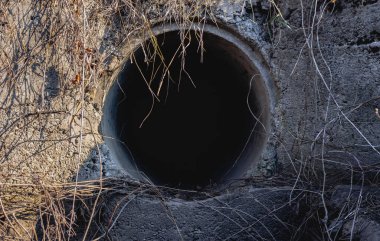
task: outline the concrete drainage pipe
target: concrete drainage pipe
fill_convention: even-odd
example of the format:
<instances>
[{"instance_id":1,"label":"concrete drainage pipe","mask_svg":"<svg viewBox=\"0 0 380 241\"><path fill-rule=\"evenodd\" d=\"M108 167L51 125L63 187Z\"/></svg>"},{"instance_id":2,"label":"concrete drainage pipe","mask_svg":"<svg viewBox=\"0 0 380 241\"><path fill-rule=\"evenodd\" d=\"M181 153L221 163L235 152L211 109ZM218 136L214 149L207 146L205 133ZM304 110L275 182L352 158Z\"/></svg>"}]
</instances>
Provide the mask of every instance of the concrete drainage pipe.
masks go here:
<instances>
[{"instance_id":1,"label":"concrete drainage pipe","mask_svg":"<svg viewBox=\"0 0 380 241\"><path fill-rule=\"evenodd\" d=\"M231 32L209 25L204 26L202 44L197 39L199 32L188 28L191 40L186 49L186 53L182 55L180 32L176 25L166 25L154 29L158 45L162 54L147 60L148 51L154 51L154 45L147 39L144 51L141 47L135 49L134 54L126 63L115 82L108 92L104 108L104 113L101 129L112 156L132 176L139 179L145 176L156 184L188 189L205 186L209 184L222 184L234 178L242 177L250 166L258 160L266 142L270 118L270 95L268 91L267 78L268 74L260 64L253 50ZM147 87L147 82L151 82L152 90L156 91L160 88L159 102ZM166 76L161 87L162 76Z\"/></svg>"}]
</instances>

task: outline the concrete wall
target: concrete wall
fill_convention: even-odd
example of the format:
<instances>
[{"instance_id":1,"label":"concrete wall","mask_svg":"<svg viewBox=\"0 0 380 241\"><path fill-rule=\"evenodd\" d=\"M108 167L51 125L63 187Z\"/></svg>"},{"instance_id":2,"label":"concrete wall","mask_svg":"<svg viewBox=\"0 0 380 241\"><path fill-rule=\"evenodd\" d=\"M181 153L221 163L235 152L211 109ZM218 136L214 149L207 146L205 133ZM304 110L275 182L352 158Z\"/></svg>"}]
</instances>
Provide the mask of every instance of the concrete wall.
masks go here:
<instances>
[{"instance_id":1,"label":"concrete wall","mask_svg":"<svg viewBox=\"0 0 380 241\"><path fill-rule=\"evenodd\" d=\"M137 239L155 240L160 239L210 240L231 238L288 240L299 235L298 224L306 217L302 210L305 204L309 209L322 201L319 193L324 185L328 185L330 192L338 184L365 182L362 175L357 179L351 172L356 168L369 175L379 166L380 119L375 110L380 107L380 4L376 1L338 1L334 4L317 0L317 5L300 1L281 1L277 6L282 15L266 1L222 1L213 10L217 19L234 31L254 47L254 51L262 57L261 62L270 72L274 97L271 123L272 127L269 140L259 163L246 172L247 181L239 184L242 188L234 186L199 201L184 201L183 196L170 196L153 200L148 196L129 196L126 200L117 195L110 199L110 208L118 200L124 203L130 200L122 210L118 209L120 215L109 234L114 240ZM310 200L294 203L286 201L308 196L311 192L315 192ZM258 183L272 187L264 189L249 189ZM325 217L330 223L334 217L325 213ZM104 216L112 220L109 210ZM331 205L332 209L339 210L337 206ZM331 202L335 204L333 196ZM286 186L295 184L290 188Z\"/></svg>"},{"instance_id":2,"label":"concrete wall","mask_svg":"<svg viewBox=\"0 0 380 241\"><path fill-rule=\"evenodd\" d=\"M316 6L316 10L302 10L297 0L284 5L285 17L291 29L285 27L275 31L270 57L270 62L274 76L281 92L279 104L282 118L282 126L280 142L283 147L279 147L280 158L284 161L289 160L285 151L290 151L293 158L300 160L311 158L322 159L352 164L357 166L359 160L362 165L379 163L379 150L380 119L375 113L380 104L380 55L379 51L380 39L380 4L376 1L337 1L336 5L329 4L324 12L320 11L321 5Z\"/></svg>"}]
</instances>

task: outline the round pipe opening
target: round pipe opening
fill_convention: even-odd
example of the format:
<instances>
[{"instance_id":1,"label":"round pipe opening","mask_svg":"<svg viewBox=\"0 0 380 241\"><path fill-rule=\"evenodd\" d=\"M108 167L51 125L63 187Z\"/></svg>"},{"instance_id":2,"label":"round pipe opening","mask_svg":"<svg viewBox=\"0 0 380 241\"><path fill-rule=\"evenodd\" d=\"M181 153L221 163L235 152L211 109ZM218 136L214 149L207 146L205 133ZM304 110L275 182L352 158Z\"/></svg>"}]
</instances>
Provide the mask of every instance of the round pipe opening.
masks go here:
<instances>
[{"instance_id":1,"label":"round pipe opening","mask_svg":"<svg viewBox=\"0 0 380 241\"><path fill-rule=\"evenodd\" d=\"M245 171L259 158L267 137L269 117L269 106L267 89L259 69L250 56L236 43L242 43L237 38L235 43L233 35L226 31L207 25L203 33L202 40L198 41L199 33L194 30L188 30L187 38L191 38L184 52L179 29L170 29L156 34L155 44L149 41L142 47L136 49L108 93L105 104L102 126L102 131L112 155L129 174L137 178L147 177L156 184L188 189L203 187L210 184L221 183L244 175Z\"/></svg>"}]
</instances>

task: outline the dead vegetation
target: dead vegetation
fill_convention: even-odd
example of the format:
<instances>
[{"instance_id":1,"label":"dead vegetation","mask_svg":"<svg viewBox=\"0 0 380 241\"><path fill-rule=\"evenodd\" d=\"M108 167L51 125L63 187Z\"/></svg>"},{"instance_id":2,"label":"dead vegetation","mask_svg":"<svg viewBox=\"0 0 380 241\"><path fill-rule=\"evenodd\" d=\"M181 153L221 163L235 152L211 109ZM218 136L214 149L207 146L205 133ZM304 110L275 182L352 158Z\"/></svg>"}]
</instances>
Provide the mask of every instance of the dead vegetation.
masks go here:
<instances>
[{"instance_id":1,"label":"dead vegetation","mask_svg":"<svg viewBox=\"0 0 380 241\"><path fill-rule=\"evenodd\" d=\"M162 20L173 21L184 27L192 24L194 18L201 22L207 14L211 1L199 3L191 1L168 1L92 0L80 1L76 0L26 1L0 1L0 101L0 151L0 236L7 240L22 239L30 239L34 237L33 229L35 214L49 212L54 216L55 221L67 227L75 224L75 213L67 214L62 211L61 201L69 196L73 196L73 203L85 193L101 190L101 185L78 183L76 177L82 161L86 159L90 149L96 147L101 138L97 130L100 119L100 110L102 103L102 91L108 87L111 73L121 64L124 58L122 50L129 42L150 34L151 25ZM66 235L58 229L51 230L46 226L47 233L44 238L53 240L62 239ZM74 178L74 183L66 183Z\"/></svg>"},{"instance_id":2,"label":"dead vegetation","mask_svg":"<svg viewBox=\"0 0 380 241\"><path fill-rule=\"evenodd\" d=\"M97 129L104 91L110 84L107 80L122 63L126 44L134 45L136 40L150 36L154 44L154 36L150 33L152 25L164 21L172 21L184 28L214 18L210 11L217 1L171 0L167 1L99 0L54 0L50 1L14 0L0 1L0 117L0 217L0 240L25 240L36 239L42 229L42 240L65 240L74 236L79 202L89 217L83 231L85 241L91 223L97 212L100 201L106 193L126 188L119 180L100 179L92 182L80 182L76 179L81 162L87 158L90 150L102 142ZM364 199L363 192L359 190L358 195L350 195L349 204L337 211L330 211L330 204L326 201L334 193L336 180L348 180L353 185L378 187L379 166L359 166L354 168L352 163L343 164L324 159L323 155L316 158L310 156L298 159L290 157L293 170L274 180L262 180L270 185L292 185L295 195L288 199L293 202L301 201L310 204L310 210L299 228L295 230L294 239L303 239L305 230L314 230L309 235L316 240L337 240L340 234L339 221L358 217ZM320 51L317 33L324 10L317 9L317 0L312 7L312 21L305 28L305 48L309 49L314 60L314 51ZM329 93L326 114L333 105L338 106L330 89L331 80L319 71L320 62L314 61L314 66ZM130 188L126 194L150 191L158 193L156 187L144 184L128 184ZM380 205L377 199L366 196L367 211L376 214L380 213ZM314 152L317 144L322 146L322 154L326 132L324 128L310 145ZM272 4L274 16L283 18L279 9L272 1L268 1ZM36 216L42 220L39 231L35 229ZM355 236L355 222L352 223L349 240ZM158 46L154 52L147 55L152 58L160 55ZM152 94L158 98L160 92L160 88L152 90ZM344 111L340 114L355 127ZM184 30L181 37L186 44L187 34ZM73 204L68 211L65 205L68 201ZM378 155L377 147L368 141ZM341 172L335 172L334 164L338 166ZM185 43L179 51L186 52ZM325 1L325 6L334 2Z\"/></svg>"}]
</instances>

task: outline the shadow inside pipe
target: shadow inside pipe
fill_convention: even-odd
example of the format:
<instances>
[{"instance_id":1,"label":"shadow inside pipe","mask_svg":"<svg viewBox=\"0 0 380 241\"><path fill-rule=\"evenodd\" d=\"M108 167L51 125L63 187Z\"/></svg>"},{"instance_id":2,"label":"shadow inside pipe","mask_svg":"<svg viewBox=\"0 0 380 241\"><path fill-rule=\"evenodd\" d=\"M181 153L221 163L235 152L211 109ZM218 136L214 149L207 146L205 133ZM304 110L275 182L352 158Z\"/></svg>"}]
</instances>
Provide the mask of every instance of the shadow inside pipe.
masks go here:
<instances>
[{"instance_id":1,"label":"shadow inside pipe","mask_svg":"<svg viewBox=\"0 0 380 241\"><path fill-rule=\"evenodd\" d=\"M199 33L192 30L185 33L188 38L182 39L180 31L172 31L157 35L154 44L148 40L144 47L137 48L107 95L102 123L102 131L114 157L124 168L132 172L143 173L155 184L188 189L192 189L223 182L227 173L240 177L258 156L266 139L265 127L268 105L261 100L267 98L261 82L253 78L257 75L251 63L240 49L222 37L207 32L203 33L201 42L196 40Z\"/></svg>"}]
</instances>

